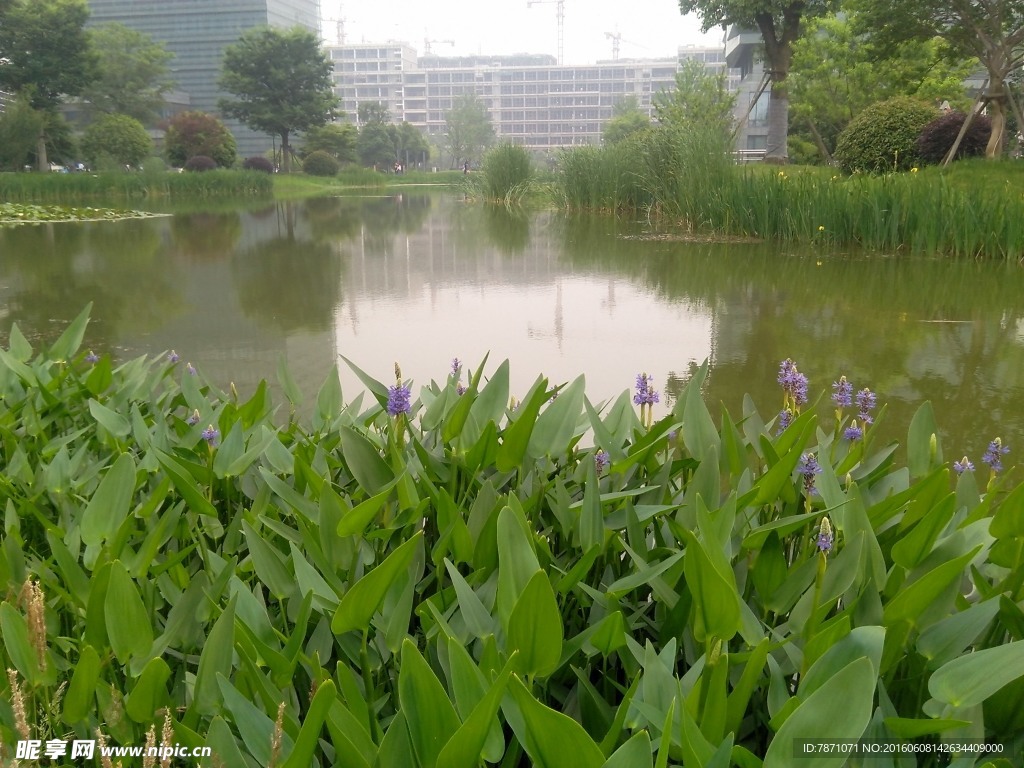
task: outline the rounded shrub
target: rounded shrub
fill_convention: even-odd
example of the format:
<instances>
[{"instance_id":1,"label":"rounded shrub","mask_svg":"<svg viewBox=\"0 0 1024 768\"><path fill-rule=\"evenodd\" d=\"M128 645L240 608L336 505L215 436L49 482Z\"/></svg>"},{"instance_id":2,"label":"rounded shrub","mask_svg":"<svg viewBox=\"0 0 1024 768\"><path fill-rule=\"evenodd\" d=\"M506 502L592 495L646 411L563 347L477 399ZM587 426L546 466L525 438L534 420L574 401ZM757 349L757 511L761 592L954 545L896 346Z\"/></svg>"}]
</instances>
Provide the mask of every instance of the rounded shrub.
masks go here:
<instances>
[{"instance_id":1,"label":"rounded shrub","mask_svg":"<svg viewBox=\"0 0 1024 768\"><path fill-rule=\"evenodd\" d=\"M336 159L325 151L317 150L307 155L303 162L303 170L306 174L314 176L329 177L336 175L340 169L340 165Z\"/></svg>"},{"instance_id":2,"label":"rounded shrub","mask_svg":"<svg viewBox=\"0 0 1024 768\"><path fill-rule=\"evenodd\" d=\"M508 202L520 199L526 191L532 175L532 165L529 153L523 146L509 143L502 143L488 151L483 159L482 167L485 195L488 199Z\"/></svg>"},{"instance_id":3,"label":"rounded shrub","mask_svg":"<svg viewBox=\"0 0 1024 768\"><path fill-rule=\"evenodd\" d=\"M922 130L917 141L917 153L923 163L940 164L952 147L966 119L966 113L954 111L942 115L928 123ZM985 115L976 115L969 126L960 143L954 159L980 156L984 154L991 134L991 119Z\"/></svg>"},{"instance_id":4,"label":"rounded shrub","mask_svg":"<svg viewBox=\"0 0 1024 768\"><path fill-rule=\"evenodd\" d=\"M918 163L917 140L923 128L935 118L936 110L929 104L905 97L897 97L867 107L843 130L838 139L834 156L841 168L850 173L858 171L880 173L897 170L906 170Z\"/></svg>"},{"instance_id":5,"label":"rounded shrub","mask_svg":"<svg viewBox=\"0 0 1024 768\"><path fill-rule=\"evenodd\" d=\"M202 155L196 155L187 160L183 167L185 171L194 172L201 172L214 170L218 167L216 161L210 157Z\"/></svg>"},{"instance_id":6,"label":"rounded shrub","mask_svg":"<svg viewBox=\"0 0 1024 768\"><path fill-rule=\"evenodd\" d=\"M169 162L176 167L184 167L190 158L197 156L205 156L213 158L220 167L231 167L236 161L236 142L229 129L215 116L199 111L187 111L173 116L168 124L165 137L165 153Z\"/></svg>"},{"instance_id":7,"label":"rounded shrub","mask_svg":"<svg viewBox=\"0 0 1024 768\"><path fill-rule=\"evenodd\" d=\"M242 166L243 170L249 170L258 171L270 174L274 172L274 165L269 159L261 156L252 156L244 159Z\"/></svg>"}]
</instances>

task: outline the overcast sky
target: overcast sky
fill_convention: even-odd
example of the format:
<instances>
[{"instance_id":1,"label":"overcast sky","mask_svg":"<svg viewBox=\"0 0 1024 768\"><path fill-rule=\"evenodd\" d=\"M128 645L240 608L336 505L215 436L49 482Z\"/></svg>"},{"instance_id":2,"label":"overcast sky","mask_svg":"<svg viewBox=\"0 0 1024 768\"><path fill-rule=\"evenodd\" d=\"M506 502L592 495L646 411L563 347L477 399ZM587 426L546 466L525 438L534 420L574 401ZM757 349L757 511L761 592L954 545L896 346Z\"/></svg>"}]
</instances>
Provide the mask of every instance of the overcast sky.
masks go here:
<instances>
[{"instance_id":1,"label":"overcast sky","mask_svg":"<svg viewBox=\"0 0 1024 768\"><path fill-rule=\"evenodd\" d=\"M438 54L503 54L520 52L557 54L557 3L553 0L542 0L529 7L527 0L320 0L324 19L344 18L346 42L382 42L394 39L408 42L423 54L425 36L435 41L452 40L454 45L434 41L431 51ZM676 0L565 0L564 55L566 64L584 64L612 58L612 41L605 33L620 33L620 57L648 58L674 55L680 45L721 45L722 31L718 27L706 35L700 33L700 19L696 16L681 16ZM333 38L336 25L326 21L324 33L328 41Z\"/></svg>"}]
</instances>

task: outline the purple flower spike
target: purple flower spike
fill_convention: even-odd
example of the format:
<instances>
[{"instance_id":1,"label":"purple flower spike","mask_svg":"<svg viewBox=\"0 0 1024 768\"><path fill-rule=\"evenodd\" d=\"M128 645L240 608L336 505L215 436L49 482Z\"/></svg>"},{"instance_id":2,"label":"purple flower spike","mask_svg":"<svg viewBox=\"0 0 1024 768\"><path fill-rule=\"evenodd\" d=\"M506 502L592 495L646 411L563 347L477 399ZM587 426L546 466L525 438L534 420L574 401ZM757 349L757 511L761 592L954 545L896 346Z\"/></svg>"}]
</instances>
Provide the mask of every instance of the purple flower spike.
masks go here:
<instances>
[{"instance_id":1,"label":"purple flower spike","mask_svg":"<svg viewBox=\"0 0 1024 768\"><path fill-rule=\"evenodd\" d=\"M411 412L411 389L401 384L392 385L388 390L388 394L387 411L390 416L397 416L400 414L407 414Z\"/></svg>"},{"instance_id":2,"label":"purple flower spike","mask_svg":"<svg viewBox=\"0 0 1024 768\"><path fill-rule=\"evenodd\" d=\"M809 383L807 377L798 371L796 364L788 358L781 363L777 381L796 406L806 404L808 400L808 387Z\"/></svg>"},{"instance_id":3,"label":"purple flower spike","mask_svg":"<svg viewBox=\"0 0 1024 768\"><path fill-rule=\"evenodd\" d=\"M844 439L851 441L861 440L863 437L863 429L854 421L851 425L845 429L843 435Z\"/></svg>"},{"instance_id":4,"label":"purple flower spike","mask_svg":"<svg viewBox=\"0 0 1024 768\"><path fill-rule=\"evenodd\" d=\"M594 458L596 470L599 473L603 472L609 465L610 461L609 453L603 450L597 452Z\"/></svg>"},{"instance_id":5,"label":"purple flower spike","mask_svg":"<svg viewBox=\"0 0 1024 768\"><path fill-rule=\"evenodd\" d=\"M816 538L815 543L819 551L827 555L832 551L834 544L834 535L830 524L827 518L823 518L819 527L819 532Z\"/></svg>"},{"instance_id":6,"label":"purple flower spike","mask_svg":"<svg viewBox=\"0 0 1024 768\"><path fill-rule=\"evenodd\" d=\"M777 421L776 435L779 435L792 424L793 413L788 407L779 413Z\"/></svg>"},{"instance_id":7,"label":"purple flower spike","mask_svg":"<svg viewBox=\"0 0 1024 768\"><path fill-rule=\"evenodd\" d=\"M865 426L869 426L873 424L873 416L871 412L876 408L876 395L869 388L865 388L856 394L856 403L858 410L858 418Z\"/></svg>"},{"instance_id":8,"label":"purple flower spike","mask_svg":"<svg viewBox=\"0 0 1024 768\"><path fill-rule=\"evenodd\" d=\"M456 357L451 360L451 375L458 377L460 374L462 366L462 362Z\"/></svg>"},{"instance_id":9,"label":"purple flower spike","mask_svg":"<svg viewBox=\"0 0 1024 768\"><path fill-rule=\"evenodd\" d=\"M811 453L805 453L801 457L797 467L797 471L801 476L803 480L804 495L809 496L815 493L815 476L822 472L815 455Z\"/></svg>"},{"instance_id":10,"label":"purple flower spike","mask_svg":"<svg viewBox=\"0 0 1024 768\"><path fill-rule=\"evenodd\" d=\"M91 364L95 364L99 361L100 357L90 350L85 357L85 361Z\"/></svg>"},{"instance_id":11,"label":"purple flower spike","mask_svg":"<svg viewBox=\"0 0 1024 768\"><path fill-rule=\"evenodd\" d=\"M953 464L953 468L957 475L961 475L966 471L973 471L975 468L974 464L970 461L968 457L964 456L961 461L955 462Z\"/></svg>"},{"instance_id":12,"label":"purple flower spike","mask_svg":"<svg viewBox=\"0 0 1024 768\"><path fill-rule=\"evenodd\" d=\"M180 358L178 354L172 349L167 356L167 361L171 364L176 364Z\"/></svg>"},{"instance_id":13,"label":"purple flower spike","mask_svg":"<svg viewBox=\"0 0 1024 768\"><path fill-rule=\"evenodd\" d=\"M636 388L637 392L634 396L634 403L641 406L646 405L651 405L659 402L659 393L652 389L653 377L645 373L639 373L636 378Z\"/></svg>"},{"instance_id":14,"label":"purple flower spike","mask_svg":"<svg viewBox=\"0 0 1024 768\"><path fill-rule=\"evenodd\" d=\"M1003 465L1000 457L1007 454L1010 449L1002 445L1001 438L998 437L991 441L985 453L982 458L983 462L988 465L993 473L997 473L1003 470Z\"/></svg>"},{"instance_id":15,"label":"purple flower spike","mask_svg":"<svg viewBox=\"0 0 1024 768\"><path fill-rule=\"evenodd\" d=\"M194 376L198 373L194 365L189 361L186 366L187 371L189 375Z\"/></svg>"},{"instance_id":16,"label":"purple flower spike","mask_svg":"<svg viewBox=\"0 0 1024 768\"><path fill-rule=\"evenodd\" d=\"M212 447L218 446L220 437L220 431L211 425L209 425L201 434L202 438Z\"/></svg>"},{"instance_id":17,"label":"purple flower spike","mask_svg":"<svg viewBox=\"0 0 1024 768\"><path fill-rule=\"evenodd\" d=\"M847 381L846 376L841 376L839 380L832 385L833 390L832 399L837 408L851 407L852 403L853 387L851 383Z\"/></svg>"},{"instance_id":18,"label":"purple flower spike","mask_svg":"<svg viewBox=\"0 0 1024 768\"><path fill-rule=\"evenodd\" d=\"M186 423L190 426L194 426L198 424L201 417L198 409L195 409L191 415L186 419Z\"/></svg>"}]
</instances>

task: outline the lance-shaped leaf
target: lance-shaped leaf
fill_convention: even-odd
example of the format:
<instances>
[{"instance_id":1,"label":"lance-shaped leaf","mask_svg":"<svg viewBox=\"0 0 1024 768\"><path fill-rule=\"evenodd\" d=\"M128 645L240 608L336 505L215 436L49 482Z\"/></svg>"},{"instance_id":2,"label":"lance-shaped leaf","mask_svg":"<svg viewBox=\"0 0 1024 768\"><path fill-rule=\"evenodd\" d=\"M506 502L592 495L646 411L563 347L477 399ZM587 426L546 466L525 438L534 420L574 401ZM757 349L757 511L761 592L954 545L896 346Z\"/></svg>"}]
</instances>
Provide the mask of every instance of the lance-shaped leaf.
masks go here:
<instances>
[{"instance_id":1,"label":"lance-shaped leaf","mask_svg":"<svg viewBox=\"0 0 1024 768\"><path fill-rule=\"evenodd\" d=\"M100 483L82 515L81 528L83 542L93 547L112 537L128 515L136 481L135 464L131 456L125 453L118 458Z\"/></svg>"},{"instance_id":2,"label":"lance-shaped leaf","mask_svg":"<svg viewBox=\"0 0 1024 768\"><path fill-rule=\"evenodd\" d=\"M337 634L359 629L366 630L369 626L370 620L381 604L388 590L399 575L408 569L417 548L421 543L423 535L420 531L390 554L387 558L357 581L342 598L331 624L332 631Z\"/></svg>"},{"instance_id":3,"label":"lance-shaped leaf","mask_svg":"<svg viewBox=\"0 0 1024 768\"><path fill-rule=\"evenodd\" d=\"M561 655L563 638L563 624L554 593L547 576L543 571L537 571L532 577L516 603L510 618L508 630L508 648L510 652L518 652L520 661L518 668L526 674L537 677L545 677L557 669Z\"/></svg>"},{"instance_id":4,"label":"lance-shaped leaf","mask_svg":"<svg viewBox=\"0 0 1024 768\"><path fill-rule=\"evenodd\" d=\"M566 715L549 708L536 700L518 677L512 676L508 689L518 710L518 717L507 712L507 719L529 755L535 768L601 768L606 760L601 750L579 723Z\"/></svg>"}]
</instances>

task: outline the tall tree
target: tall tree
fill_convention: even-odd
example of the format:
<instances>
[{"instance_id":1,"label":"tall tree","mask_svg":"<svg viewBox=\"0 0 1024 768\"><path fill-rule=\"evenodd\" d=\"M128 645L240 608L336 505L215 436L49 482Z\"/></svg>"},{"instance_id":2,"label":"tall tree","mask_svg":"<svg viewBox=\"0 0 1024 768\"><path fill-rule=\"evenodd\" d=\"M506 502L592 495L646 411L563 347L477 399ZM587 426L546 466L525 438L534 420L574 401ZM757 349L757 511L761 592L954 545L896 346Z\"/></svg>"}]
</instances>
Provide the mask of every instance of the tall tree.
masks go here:
<instances>
[{"instance_id":1,"label":"tall tree","mask_svg":"<svg viewBox=\"0 0 1024 768\"><path fill-rule=\"evenodd\" d=\"M62 97L79 95L95 76L96 60L84 28L89 12L84 0L14 0L3 12L0 24L0 88L26 96L32 108L48 114L37 137L37 161L39 170L48 171L46 124L50 124Z\"/></svg>"},{"instance_id":2,"label":"tall tree","mask_svg":"<svg viewBox=\"0 0 1024 768\"><path fill-rule=\"evenodd\" d=\"M474 94L465 94L454 101L453 108L446 113L446 148L452 158L452 167L459 163L479 161L487 147L493 144L495 136L486 105Z\"/></svg>"},{"instance_id":3,"label":"tall tree","mask_svg":"<svg viewBox=\"0 0 1024 768\"><path fill-rule=\"evenodd\" d=\"M302 141L302 151L307 154L316 151L325 151L341 163L354 163L356 159L356 144L358 132L355 126L350 123L335 122L311 129L303 134Z\"/></svg>"},{"instance_id":4,"label":"tall tree","mask_svg":"<svg viewBox=\"0 0 1024 768\"><path fill-rule=\"evenodd\" d=\"M823 162L829 160L839 134L861 110L873 103L901 95L936 104L946 101L959 108L966 108L968 104L964 82L972 70L971 62L950 60L946 45L939 39L906 41L881 51L864 35L856 32L860 26L853 11L839 16L834 15L811 21L807 26L805 35L794 45L793 70L790 79L791 107L791 133L807 136L817 147Z\"/></svg>"},{"instance_id":5,"label":"tall tree","mask_svg":"<svg viewBox=\"0 0 1024 768\"><path fill-rule=\"evenodd\" d=\"M396 158L393 138L390 131L390 115L385 105L378 102L363 102L358 105L357 114L360 126L356 144L357 155L361 164L368 167L389 166Z\"/></svg>"},{"instance_id":6,"label":"tall tree","mask_svg":"<svg viewBox=\"0 0 1024 768\"><path fill-rule=\"evenodd\" d=\"M651 128L651 121L648 115L640 109L636 96L631 95L614 105L611 119L602 128L602 140L605 145L615 145L636 134Z\"/></svg>"},{"instance_id":7,"label":"tall tree","mask_svg":"<svg viewBox=\"0 0 1024 768\"><path fill-rule=\"evenodd\" d=\"M716 127L726 134L731 133L735 96L728 91L725 73L716 74L708 70L702 62L694 59L686 59L675 76L676 86L673 91L661 91L654 96L654 110L659 123L677 125L699 124Z\"/></svg>"},{"instance_id":8,"label":"tall tree","mask_svg":"<svg viewBox=\"0 0 1024 768\"><path fill-rule=\"evenodd\" d=\"M430 147L421 131L411 124L404 121L399 125L392 125L388 127L395 150L395 157L404 165L411 161L425 161L429 155Z\"/></svg>"},{"instance_id":9,"label":"tall tree","mask_svg":"<svg viewBox=\"0 0 1024 768\"><path fill-rule=\"evenodd\" d=\"M903 40L940 37L949 43L955 55L977 57L989 76L986 95L992 131L985 155L990 158L999 157L1005 144L1007 109L1009 105L1008 78L1024 64L1024 3L1019 0L858 0L857 5L865 29L873 34L881 47Z\"/></svg>"},{"instance_id":10,"label":"tall tree","mask_svg":"<svg viewBox=\"0 0 1024 768\"><path fill-rule=\"evenodd\" d=\"M704 32L716 26L734 26L758 29L764 44L764 64L771 86L769 102L767 147L765 157L766 162L788 163L788 97L787 80L792 62L793 44L801 37L803 21L830 13L838 8L840 0L678 0L681 13L697 12L701 15Z\"/></svg>"},{"instance_id":11,"label":"tall tree","mask_svg":"<svg viewBox=\"0 0 1024 768\"><path fill-rule=\"evenodd\" d=\"M331 76L333 66L313 33L299 27L284 31L267 27L250 30L225 51L220 86L238 98L220 100L220 107L227 115L240 119L252 128L280 137L283 156L282 169L287 173L290 169L290 137L293 132L307 130L324 124L335 117L338 100L333 94Z\"/></svg>"},{"instance_id":12,"label":"tall tree","mask_svg":"<svg viewBox=\"0 0 1024 768\"><path fill-rule=\"evenodd\" d=\"M91 44L98 58L98 76L82 93L94 114L127 114L143 123L153 122L157 115L165 94L172 86L167 67L173 56L163 45L154 41L151 36L117 23L112 23L91 29L89 33Z\"/></svg>"}]
</instances>

